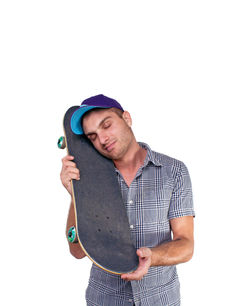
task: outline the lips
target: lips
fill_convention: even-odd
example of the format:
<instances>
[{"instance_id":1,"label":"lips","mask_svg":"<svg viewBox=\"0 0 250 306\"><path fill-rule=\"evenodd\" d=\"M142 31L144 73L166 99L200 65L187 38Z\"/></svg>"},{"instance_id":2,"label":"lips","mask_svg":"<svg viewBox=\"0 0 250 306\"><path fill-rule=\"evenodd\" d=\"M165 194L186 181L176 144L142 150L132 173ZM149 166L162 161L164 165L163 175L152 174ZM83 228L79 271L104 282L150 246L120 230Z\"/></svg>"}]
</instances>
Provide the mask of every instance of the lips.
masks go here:
<instances>
[{"instance_id":1,"label":"lips","mask_svg":"<svg viewBox=\"0 0 250 306\"><path fill-rule=\"evenodd\" d=\"M114 146L116 141L112 142L112 143L105 146L105 151L106 149L109 153L113 148Z\"/></svg>"}]
</instances>

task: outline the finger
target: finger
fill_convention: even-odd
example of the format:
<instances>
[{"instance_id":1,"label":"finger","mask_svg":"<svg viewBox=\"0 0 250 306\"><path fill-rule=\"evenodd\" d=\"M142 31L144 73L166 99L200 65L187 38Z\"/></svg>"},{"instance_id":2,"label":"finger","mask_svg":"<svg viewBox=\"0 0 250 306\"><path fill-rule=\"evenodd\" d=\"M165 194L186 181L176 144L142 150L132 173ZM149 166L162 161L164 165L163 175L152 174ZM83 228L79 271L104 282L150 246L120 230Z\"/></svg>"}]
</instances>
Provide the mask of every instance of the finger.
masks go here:
<instances>
[{"instance_id":1,"label":"finger","mask_svg":"<svg viewBox=\"0 0 250 306\"><path fill-rule=\"evenodd\" d=\"M72 160L74 159L74 156L68 154L61 159L65 160L63 159Z\"/></svg>"},{"instance_id":2,"label":"finger","mask_svg":"<svg viewBox=\"0 0 250 306\"><path fill-rule=\"evenodd\" d=\"M69 176L69 180L75 179L76 180L80 180L80 175L76 173L70 173Z\"/></svg>"},{"instance_id":3,"label":"finger","mask_svg":"<svg viewBox=\"0 0 250 306\"><path fill-rule=\"evenodd\" d=\"M75 163L71 161L65 161L63 164L63 166L64 168L69 167L77 168L76 167L76 163Z\"/></svg>"},{"instance_id":4,"label":"finger","mask_svg":"<svg viewBox=\"0 0 250 306\"><path fill-rule=\"evenodd\" d=\"M70 175L70 173L74 173L75 174L80 175L80 172L78 168L74 167L70 166L72 167L63 167L61 172L61 176L64 177L66 177Z\"/></svg>"},{"instance_id":5,"label":"finger","mask_svg":"<svg viewBox=\"0 0 250 306\"><path fill-rule=\"evenodd\" d=\"M80 172L78 168L70 167L68 167L66 171L68 173L73 173L80 174Z\"/></svg>"},{"instance_id":6,"label":"finger","mask_svg":"<svg viewBox=\"0 0 250 306\"><path fill-rule=\"evenodd\" d=\"M151 256L152 251L148 248L141 248L137 250L137 254L140 258L144 259L142 258L147 258Z\"/></svg>"},{"instance_id":7,"label":"finger","mask_svg":"<svg viewBox=\"0 0 250 306\"><path fill-rule=\"evenodd\" d=\"M145 274L145 270L144 268L140 263L136 270L130 273L122 274L121 276L122 278L131 279L138 279L136 278L141 277Z\"/></svg>"},{"instance_id":8,"label":"finger","mask_svg":"<svg viewBox=\"0 0 250 306\"><path fill-rule=\"evenodd\" d=\"M62 162L69 161L75 160L73 159L75 158L71 155L66 155L66 156L62 158Z\"/></svg>"},{"instance_id":9,"label":"finger","mask_svg":"<svg viewBox=\"0 0 250 306\"><path fill-rule=\"evenodd\" d=\"M141 272L143 271L138 271L136 270L135 272L121 275L121 278L124 280L130 281L133 280L138 280L142 279L142 278L144 275L145 274Z\"/></svg>"},{"instance_id":10,"label":"finger","mask_svg":"<svg viewBox=\"0 0 250 306\"><path fill-rule=\"evenodd\" d=\"M79 180L80 179L80 175L79 171L77 172L72 172L74 171L70 172L68 173L70 174L68 174L70 178L71 179L75 179Z\"/></svg>"},{"instance_id":11,"label":"finger","mask_svg":"<svg viewBox=\"0 0 250 306\"><path fill-rule=\"evenodd\" d=\"M61 174L61 180L64 186L69 184L72 179L79 180L80 180L80 174L78 169L72 168L72 171L62 171Z\"/></svg>"},{"instance_id":12,"label":"finger","mask_svg":"<svg viewBox=\"0 0 250 306\"><path fill-rule=\"evenodd\" d=\"M62 180L63 185L65 186L69 185L72 180L80 180L80 176L76 174L72 173L68 175L63 177Z\"/></svg>"},{"instance_id":13,"label":"finger","mask_svg":"<svg viewBox=\"0 0 250 306\"><path fill-rule=\"evenodd\" d=\"M63 175L66 179L68 178L72 179L71 178L80 177L80 173L79 169L71 167L66 168L63 172L62 170L62 177Z\"/></svg>"}]
</instances>

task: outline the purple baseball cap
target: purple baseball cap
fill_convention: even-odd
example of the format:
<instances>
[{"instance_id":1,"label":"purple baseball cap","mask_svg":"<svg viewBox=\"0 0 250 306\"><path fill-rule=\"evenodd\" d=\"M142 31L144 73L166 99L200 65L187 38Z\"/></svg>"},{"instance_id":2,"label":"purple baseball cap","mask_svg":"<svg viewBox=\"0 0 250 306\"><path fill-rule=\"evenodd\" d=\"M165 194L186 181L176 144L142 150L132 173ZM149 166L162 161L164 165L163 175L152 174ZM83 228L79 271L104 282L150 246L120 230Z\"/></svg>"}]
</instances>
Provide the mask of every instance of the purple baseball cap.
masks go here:
<instances>
[{"instance_id":1,"label":"purple baseball cap","mask_svg":"<svg viewBox=\"0 0 250 306\"><path fill-rule=\"evenodd\" d=\"M117 101L113 99L100 94L100 95L93 96L83 101L79 107L73 114L71 118L71 128L74 134L80 135L84 134L84 132L82 128L82 118L85 113L92 109L97 108L110 108L114 107L124 111L122 107Z\"/></svg>"}]
</instances>

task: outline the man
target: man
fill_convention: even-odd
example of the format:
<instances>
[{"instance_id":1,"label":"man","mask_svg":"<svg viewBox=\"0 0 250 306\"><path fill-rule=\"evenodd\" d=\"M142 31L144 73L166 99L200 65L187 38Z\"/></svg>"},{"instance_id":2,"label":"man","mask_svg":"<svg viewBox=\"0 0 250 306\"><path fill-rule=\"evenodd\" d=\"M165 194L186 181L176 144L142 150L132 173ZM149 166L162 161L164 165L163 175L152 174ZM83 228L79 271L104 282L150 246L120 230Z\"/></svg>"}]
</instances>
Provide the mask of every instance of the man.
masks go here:
<instances>
[{"instance_id":1,"label":"man","mask_svg":"<svg viewBox=\"0 0 250 306\"><path fill-rule=\"evenodd\" d=\"M115 168L123 199L127 212L131 230L131 236L136 247L139 263L137 270L132 273L119 276L107 272L94 265L92 267L89 283L86 293L87 305L109 306L122 305L134 305L175 306L180 305L179 281L175 265L191 260L194 246L193 231L193 222L194 212L193 207L191 183L187 168L182 162L162 154L152 151L147 144L137 142L131 128L132 120L129 112L125 111L117 101L102 95L98 95L85 100L72 116L71 123L72 131L77 134L82 134L89 138L93 145L99 152L113 161ZM72 196L70 180L74 179L79 180L80 174L73 156L66 156L62 161L61 182ZM85 254L79 244L69 244L70 252L75 258L84 258ZM74 208L71 202L67 223L67 230L75 224Z\"/></svg>"}]
</instances>

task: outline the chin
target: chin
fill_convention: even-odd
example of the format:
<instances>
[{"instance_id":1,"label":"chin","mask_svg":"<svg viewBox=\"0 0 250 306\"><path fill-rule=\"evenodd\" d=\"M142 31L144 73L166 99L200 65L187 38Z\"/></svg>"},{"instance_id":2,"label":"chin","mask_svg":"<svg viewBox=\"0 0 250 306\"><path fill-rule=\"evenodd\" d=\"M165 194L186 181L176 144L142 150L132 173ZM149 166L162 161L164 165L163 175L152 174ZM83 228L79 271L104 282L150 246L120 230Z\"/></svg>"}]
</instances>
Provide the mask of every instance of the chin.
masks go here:
<instances>
[{"instance_id":1,"label":"chin","mask_svg":"<svg viewBox=\"0 0 250 306\"><path fill-rule=\"evenodd\" d=\"M105 154L102 154L105 156L110 159L115 160L119 159L119 155L114 152L109 152L111 153L105 152Z\"/></svg>"},{"instance_id":2,"label":"chin","mask_svg":"<svg viewBox=\"0 0 250 306\"><path fill-rule=\"evenodd\" d=\"M114 158L113 154L106 151L99 152L102 154L102 155L110 159L113 159Z\"/></svg>"}]
</instances>

